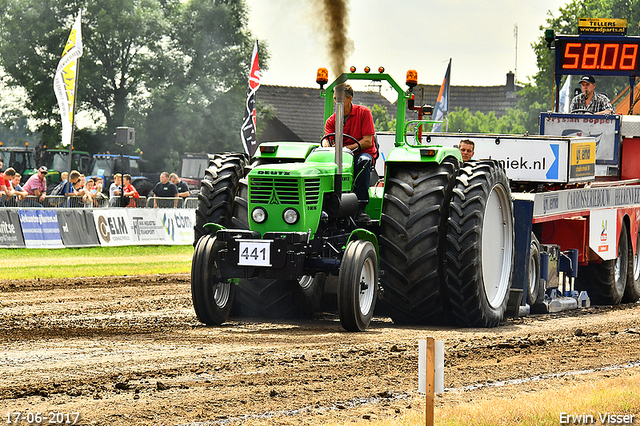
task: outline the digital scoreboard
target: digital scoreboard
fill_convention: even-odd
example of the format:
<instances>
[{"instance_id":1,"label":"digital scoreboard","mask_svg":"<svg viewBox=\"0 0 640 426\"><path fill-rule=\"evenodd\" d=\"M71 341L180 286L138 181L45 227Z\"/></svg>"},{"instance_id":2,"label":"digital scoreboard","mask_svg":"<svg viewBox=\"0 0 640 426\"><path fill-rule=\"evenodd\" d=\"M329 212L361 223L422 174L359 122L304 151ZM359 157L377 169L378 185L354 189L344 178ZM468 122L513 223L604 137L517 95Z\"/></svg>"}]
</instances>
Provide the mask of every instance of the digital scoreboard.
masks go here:
<instances>
[{"instance_id":1,"label":"digital scoreboard","mask_svg":"<svg viewBox=\"0 0 640 426\"><path fill-rule=\"evenodd\" d=\"M602 36L585 36L558 36L555 41L556 58L555 69L556 75L579 74L586 74L612 76L640 76L640 37Z\"/></svg>"}]
</instances>

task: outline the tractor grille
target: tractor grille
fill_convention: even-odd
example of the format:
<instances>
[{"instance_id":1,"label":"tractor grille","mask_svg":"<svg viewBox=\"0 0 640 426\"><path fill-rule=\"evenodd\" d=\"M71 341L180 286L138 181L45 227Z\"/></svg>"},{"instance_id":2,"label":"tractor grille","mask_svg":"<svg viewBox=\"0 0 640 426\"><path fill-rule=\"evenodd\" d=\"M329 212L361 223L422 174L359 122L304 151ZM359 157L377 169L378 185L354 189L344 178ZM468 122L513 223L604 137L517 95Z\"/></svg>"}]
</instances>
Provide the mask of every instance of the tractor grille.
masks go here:
<instances>
[{"instance_id":1,"label":"tractor grille","mask_svg":"<svg viewBox=\"0 0 640 426\"><path fill-rule=\"evenodd\" d=\"M319 200L320 192L320 179L313 178L315 179L305 179L305 201L307 205L317 205Z\"/></svg>"},{"instance_id":2,"label":"tractor grille","mask_svg":"<svg viewBox=\"0 0 640 426\"><path fill-rule=\"evenodd\" d=\"M251 203L264 204L282 204L297 205L300 201L300 192L298 179L273 177L255 177L250 179L250 189L251 195L250 199Z\"/></svg>"}]
</instances>

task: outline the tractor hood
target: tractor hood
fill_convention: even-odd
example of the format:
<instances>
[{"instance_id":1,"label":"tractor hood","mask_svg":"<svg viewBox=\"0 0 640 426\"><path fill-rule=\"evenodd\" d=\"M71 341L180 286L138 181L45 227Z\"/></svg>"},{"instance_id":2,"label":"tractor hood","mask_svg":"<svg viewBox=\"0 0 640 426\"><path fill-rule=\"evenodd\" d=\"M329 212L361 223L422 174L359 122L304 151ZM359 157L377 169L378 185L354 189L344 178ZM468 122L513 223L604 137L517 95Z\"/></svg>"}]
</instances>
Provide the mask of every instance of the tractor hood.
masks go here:
<instances>
[{"instance_id":1,"label":"tractor hood","mask_svg":"<svg viewBox=\"0 0 640 426\"><path fill-rule=\"evenodd\" d=\"M254 158L261 158L267 161L270 159L297 159L304 160L309 154L312 151L320 145L318 143L300 142L262 142L255 154Z\"/></svg>"},{"instance_id":2,"label":"tractor hood","mask_svg":"<svg viewBox=\"0 0 640 426\"><path fill-rule=\"evenodd\" d=\"M311 232L312 238L317 230L324 200L324 194L333 192L337 167L334 161L334 148L317 148L307 156L306 162L295 163L265 164L257 166L248 173L248 208L250 229L261 233L270 232ZM353 176L353 155L347 149L343 156L342 190L351 192ZM285 211L294 209L299 219L292 223L287 223L284 219ZM256 222L252 217L252 212L256 209L261 209L264 213L262 222Z\"/></svg>"},{"instance_id":3,"label":"tractor hood","mask_svg":"<svg viewBox=\"0 0 640 426\"><path fill-rule=\"evenodd\" d=\"M279 177L300 178L330 176L335 175L337 167L334 161L334 148L319 148L315 145L316 149L312 150L309 154L305 155L306 161L298 163L264 164L256 167L247 175L250 179L254 177ZM350 150L343 148L343 166L342 170L343 174L352 171L354 158ZM286 145L286 149L294 150L290 145ZM279 152L284 146L281 145L277 148ZM305 145L301 143L297 145Z\"/></svg>"}]
</instances>

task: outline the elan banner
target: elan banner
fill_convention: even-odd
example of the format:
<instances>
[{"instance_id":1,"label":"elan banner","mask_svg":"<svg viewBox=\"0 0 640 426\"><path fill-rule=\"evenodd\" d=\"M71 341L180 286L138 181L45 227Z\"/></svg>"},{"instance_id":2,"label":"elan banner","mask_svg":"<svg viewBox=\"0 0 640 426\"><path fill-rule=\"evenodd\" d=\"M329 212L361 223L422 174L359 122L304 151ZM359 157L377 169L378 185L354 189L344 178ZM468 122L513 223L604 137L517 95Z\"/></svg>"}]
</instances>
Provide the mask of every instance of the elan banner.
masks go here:
<instances>
[{"instance_id":1,"label":"elan banner","mask_svg":"<svg viewBox=\"0 0 640 426\"><path fill-rule=\"evenodd\" d=\"M105 209L98 211L94 211L94 220L100 244L104 246L112 246L133 245L133 240L132 236L133 230L129 221L126 209Z\"/></svg>"}]
</instances>

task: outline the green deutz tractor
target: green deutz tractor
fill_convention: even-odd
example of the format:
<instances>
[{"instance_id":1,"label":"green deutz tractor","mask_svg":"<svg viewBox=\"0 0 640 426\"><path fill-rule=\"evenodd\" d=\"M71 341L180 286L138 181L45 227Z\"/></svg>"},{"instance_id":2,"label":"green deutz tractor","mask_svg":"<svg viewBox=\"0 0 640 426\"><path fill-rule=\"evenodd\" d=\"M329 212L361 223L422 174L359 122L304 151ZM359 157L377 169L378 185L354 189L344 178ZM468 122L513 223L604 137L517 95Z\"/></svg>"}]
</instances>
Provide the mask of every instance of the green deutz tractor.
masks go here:
<instances>
[{"instance_id":1,"label":"green deutz tractor","mask_svg":"<svg viewBox=\"0 0 640 426\"><path fill-rule=\"evenodd\" d=\"M412 90L404 92L388 74L347 73L327 87L325 95L325 121L333 110L333 92L338 83L348 80L385 80L399 93L395 146L386 157L384 186L371 186L367 212L372 220L368 222L355 222L358 203L354 191L354 154L342 147L341 124L336 125L336 147L322 147L320 143L280 142L263 143L253 159L239 153L217 154L210 164L201 183L195 230L195 247L191 275L192 298L198 320L208 325L221 325L232 314L265 317L310 317L319 308L327 275L338 276L337 302L341 324L347 331L363 331L369 326L378 297L384 313L400 324L453 323L464 326L496 326L504 316L508 299L513 259L513 216L509 186L504 170L494 161L462 162L458 149L406 142L405 110ZM341 104L336 104L337 116L342 114Z\"/></svg>"}]
</instances>

